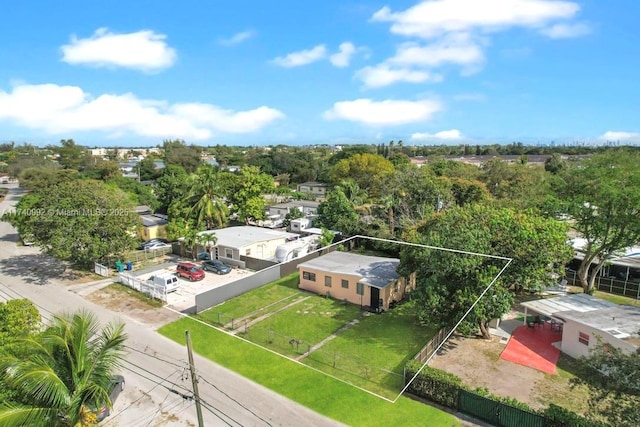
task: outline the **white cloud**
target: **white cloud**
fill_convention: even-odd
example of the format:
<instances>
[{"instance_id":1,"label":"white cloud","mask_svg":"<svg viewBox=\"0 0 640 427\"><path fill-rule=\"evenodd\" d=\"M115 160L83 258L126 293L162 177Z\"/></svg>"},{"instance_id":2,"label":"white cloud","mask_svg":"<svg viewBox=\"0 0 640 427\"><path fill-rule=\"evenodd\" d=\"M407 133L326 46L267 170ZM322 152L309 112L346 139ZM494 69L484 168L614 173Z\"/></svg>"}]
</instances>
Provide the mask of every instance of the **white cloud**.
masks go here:
<instances>
[{"instance_id":1,"label":"white cloud","mask_svg":"<svg viewBox=\"0 0 640 427\"><path fill-rule=\"evenodd\" d=\"M399 35L432 38L451 32L472 31L476 30L487 31L495 31L511 27L541 28L554 20L564 20L572 18L579 12L580 7L577 3L568 1L540 0L484 0L480 1L458 0L432 0L422 2L401 12L392 12L390 8L386 6L376 12L372 17L372 21L387 22L392 22L391 31Z\"/></svg>"},{"instance_id":2,"label":"white cloud","mask_svg":"<svg viewBox=\"0 0 640 427\"><path fill-rule=\"evenodd\" d=\"M255 36L256 33L252 30L246 30L248 31L239 32L228 38L223 38L219 40L219 43L223 45L228 46L236 45L245 41Z\"/></svg>"},{"instance_id":3,"label":"white cloud","mask_svg":"<svg viewBox=\"0 0 640 427\"><path fill-rule=\"evenodd\" d=\"M454 141L464 139L464 137L460 131L456 129L452 129L450 130L446 130L434 133L435 134L425 133L415 133L411 135L410 139L423 141L436 139L441 140Z\"/></svg>"},{"instance_id":4,"label":"white cloud","mask_svg":"<svg viewBox=\"0 0 640 427\"><path fill-rule=\"evenodd\" d=\"M449 63L458 64L468 66L476 66L484 62L484 54L480 46L472 40L468 34L460 33L456 33L443 38L434 43L426 45L422 45L411 42L399 45L394 57L390 58L388 61L393 63L407 65L418 65L431 68L440 66Z\"/></svg>"},{"instance_id":5,"label":"white cloud","mask_svg":"<svg viewBox=\"0 0 640 427\"><path fill-rule=\"evenodd\" d=\"M356 77L362 80L366 87L377 88L387 86L399 82L413 83L438 82L443 79L439 74L435 74L422 70L416 70L408 68L392 68L387 64L383 63L373 67L366 67L360 70L356 73Z\"/></svg>"},{"instance_id":6,"label":"white cloud","mask_svg":"<svg viewBox=\"0 0 640 427\"><path fill-rule=\"evenodd\" d=\"M215 132L242 133L254 132L285 116L278 110L264 106L251 110L237 112L223 109L214 105L197 103L183 103L171 104L165 101L139 99L131 93L118 95L108 94L93 97L76 86L59 86L54 84L32 85L24 84L13 88L11 92L0 91L0 119L8 120L29 128L42 130L51 134L66 134L78 131L99 131L114 135L132 133L140 136L205 140L211 137Z\"/></svg>"},{"instance_id":7,"label":"white cloud","mask_svg":"<svg viewBox=\"0 0 640 427\"><path fill-rule=\"evenodd\" d=\"M63 57L62 61L75 65L79 64L103 67L122 67L151 72L158 71L172 66L176 59L176 51L165 43L166 36L149 30L138 31L134 33L120 34L109 32L107 28L99 28L91 37L82 39L72 36L70 44L62 46Z\"/></svg>"},{"instance_id":8,"label":"white cloud","mask_svg":"<svg viewBox=\"0 0 640 427\"><path fill-rule=\"evenodd\" d=\"M342 42L339 47L339 52L331 55L330 60L333 65L341 68L349 66L351 58L356 52L357 50L353 43L349 42Z\"/></svg>"},{"instance_id":9,"label":"white cloud","mask_svg":"<svg viewBox=\"0 0 640 427\"><path fill-rule=\"evenodd\" d=\"M403 100L395 100L373 101L370 99L356 99L358 100L336 102L330 110L325 111L324 118L328 120L346 120L361 123L366 125L383 126L387 126L400 125L410 123L427 121L437 112L442 109L441 104L434 100L409 101Z\"/></svg>"},{"instance_id":10,"label":"white cloud","mask_svg":"<svg viewBox=\"0 0 640 427\"><path fill-rule=\"evenodd\" d=\"M306 65L320 60L325 58L327 53L326 47L323 45L317 45L311 49L290 53L283 57L278 57L272 60L274 63L280 66L288 68Z\"/></svg>"},{"instance_id":11,"label":"white cloud","mask_svg":"<svg viewBox=\"0 0 640 427\"><path fill-rule=\"evenodd\" d=\"M637 142L640 142L640 133L629 132L621 131L608 131L599 137L600 140L609 141Z\"/></svg>"},{"instance_id":12,"label":"white cloud","mask_svg":"<svg viewBox=\"0 0 640 427\"><path fill-rule=\"evenodd\" d=\"M554 39L571 38L580 37L589 34L591 30L590 26L585 23L559 23L543 29L540 32L550 38Z\"/></svg>"}]
</instances>

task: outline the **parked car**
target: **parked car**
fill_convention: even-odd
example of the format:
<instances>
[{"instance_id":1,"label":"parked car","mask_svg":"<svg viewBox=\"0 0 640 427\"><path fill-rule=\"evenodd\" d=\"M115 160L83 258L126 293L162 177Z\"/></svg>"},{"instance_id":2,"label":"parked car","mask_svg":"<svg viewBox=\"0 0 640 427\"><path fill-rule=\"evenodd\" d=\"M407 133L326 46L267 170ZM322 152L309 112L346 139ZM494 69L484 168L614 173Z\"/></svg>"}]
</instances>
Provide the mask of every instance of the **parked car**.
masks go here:
<instances>
[{"instance_id":1,"label":"parked car","mask_svg":"<svg viewBox=\"0 0 640 427\"><path fill-rule=\"evenodd\" d=\"M149 251L172 248L171 247L171 245L167 243L159 242L157 242L146 245L143 250Z\"/></svg>"},{"instance_id":2,"label":"parked car","mask_svg":"<svg viewBox=\"0 0 640 427\"><path fill-rule=\"evenodd\" d=\"M166 293L175 292L179 287L179 283L178 279L176 275L172 273L163 273L156 275L151 276L146 280L150 284L154 284L163 287Z\"/></svg>"},{"instance_id":3,"label":"parked car","mask_svg":"<svg viewBox=\"0 0 640 427\"><path fill-rule=\"evenodd\" d=\"M34 239L33 235L29 234L28 234L21 236L21 238L23 246L30 246L34 245L33 239Z\"/></svg>"},{"instance_id":4,"label":"parked car","mask_svg":"<svg viewBox=\"0 0 640 427\"><path fill-rule=\"evenodd\" d=\"M211 271L217 274L227 274L231 272L231 268L219 260L207 260L202 263L202 266L205 271Z\"/></svg>"},{"instance_id":5,"label":"parked car","mask_svg":"<svg viewBox=\"0 0 640 427\"><path fill-rule=\"evenodd\" d=\"M201 260L211 260L211 256L209 252L200 252L198 255L198 259Z\"/></svg>"},{"instance_id":6,"label":"parked car","mask_svg":"<svg viewBox=\"0 0 640 427\"><path fill-rule=\"evenodd\" d=\"M177 264L177 276L188 279L192 281L204 280L205 274L203 268L195 264L187 262Z\"/></svg>"},{"instance_id":7,"label":"parked car","mask_svg":"<svg viewBox=\"0 0 640 427\"><path fill-rule=\"evenodd\" d=\"M115 402L120 394L124 389L125 385L125 381L124 377L120 375L113 376L112 388L109 395L109 397L112 407L115 403ZM96 410L96 421L100 422L110 415L110 411L111 409L108 404Z\"/></svg>"},{"instance_id":8,"label":"parked car","mask_svg":"<svg viewBox=\"0 0 640 427\"><path fill-rule=\"evenodd\" d=\"M168 240L161 238L153 238L142 243L139 247L140 250L144 250L148 246L153 245L158 243L169 244Z\"/></svg>"}]
</instances>

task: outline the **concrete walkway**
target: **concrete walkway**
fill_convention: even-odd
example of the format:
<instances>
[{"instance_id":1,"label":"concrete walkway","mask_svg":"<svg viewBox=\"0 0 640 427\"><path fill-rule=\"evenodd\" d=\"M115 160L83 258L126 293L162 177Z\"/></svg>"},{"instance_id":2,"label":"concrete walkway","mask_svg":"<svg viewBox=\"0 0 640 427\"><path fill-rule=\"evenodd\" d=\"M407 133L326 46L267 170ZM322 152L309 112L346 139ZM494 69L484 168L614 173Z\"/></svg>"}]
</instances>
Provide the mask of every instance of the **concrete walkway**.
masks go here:
<instances>
[{"instance_id":1,"label":"concrete walkway","mask_svg":"<svg viewBox=\"0 0 640 427\"><path fill-rule=\"evenodd\" d=\"M301 299L295 301L279 309L272 312L267 313L243 325L244 329L242 332L246 331L247 328L252 326L257 323L293 306L294 306L312 297L308 296ZM238 322L241 323L246 319L250 317L253 314L250 314L242 318L235 320L224 325L224 328L228 330L232 328L234 323ZM241 331L237 328L231 332L234 335L236 335Z\"/></svg>"},{"instance_id":2,"label":"concrete walkway","mask_svg":"<svg viewBox=\"0 0 640 427\"><path fill-rule=\"evenodd\" d=\"M327 343L334 339L339 335L350 328L359 323L359 319L355 319L340 328L335 332L320 342L310 347L308 351L302 355L296 357L296 360L299 361L303 359L309 355L314 351L322 347Z\"/></svg>"}]
</instances>

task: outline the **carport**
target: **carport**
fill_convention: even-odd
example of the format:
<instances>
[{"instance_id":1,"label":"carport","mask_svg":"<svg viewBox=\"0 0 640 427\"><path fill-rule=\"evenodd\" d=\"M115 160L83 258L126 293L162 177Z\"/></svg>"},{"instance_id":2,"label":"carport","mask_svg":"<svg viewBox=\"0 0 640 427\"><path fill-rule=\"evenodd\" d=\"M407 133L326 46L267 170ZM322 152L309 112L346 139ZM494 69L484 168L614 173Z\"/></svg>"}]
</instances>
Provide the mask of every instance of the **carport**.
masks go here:
<instances>
[{"instance_id":1,"label":"carport","mask_svg":"<svg viewBox=\"0 0 640 427\"><path fill-rule=\"evenodd\" d=\"M546 316L564 322L562 312L570 311L583 313L607 308L614 307L615 304L599 299L587 294L581 293L579 294L573 294L549 298L544 298L520 303L524 308L524 319L523 324L527 324L527 317L529 310L539 315Z\"/></svg>"}]
</instances>

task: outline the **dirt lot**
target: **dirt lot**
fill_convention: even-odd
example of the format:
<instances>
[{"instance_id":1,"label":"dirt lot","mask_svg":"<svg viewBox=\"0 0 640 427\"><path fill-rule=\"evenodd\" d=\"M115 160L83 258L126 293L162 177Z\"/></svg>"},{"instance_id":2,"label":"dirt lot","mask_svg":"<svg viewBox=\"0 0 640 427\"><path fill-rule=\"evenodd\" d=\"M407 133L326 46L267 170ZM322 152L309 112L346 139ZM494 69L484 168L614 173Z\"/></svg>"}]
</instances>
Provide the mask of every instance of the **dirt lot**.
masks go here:
<instances>
[{"instance_id":1,"label":"dirt lot","mask_svg":"<svg viewBox=\"0 0 640 427\"><path fill-rule=\"evenodd\" d=\"M534 369L500 359L500 355L506 346L505 342L501 342L499 337L493 337L492 341L476 338L453 337L443 347L440 353L431 361L430 366L455 374L463 380L465 384L473 388L486 388L494 394L506 397L511 397L528 404L534 408L544 408L553 403L578 412L586 412L588 408L585 403L587 392L585 388L571 388L570 381L572 377L572 359L562 354L558 364L558 373L554 375L549 375Z\"/></svg>"}]
</instances>

